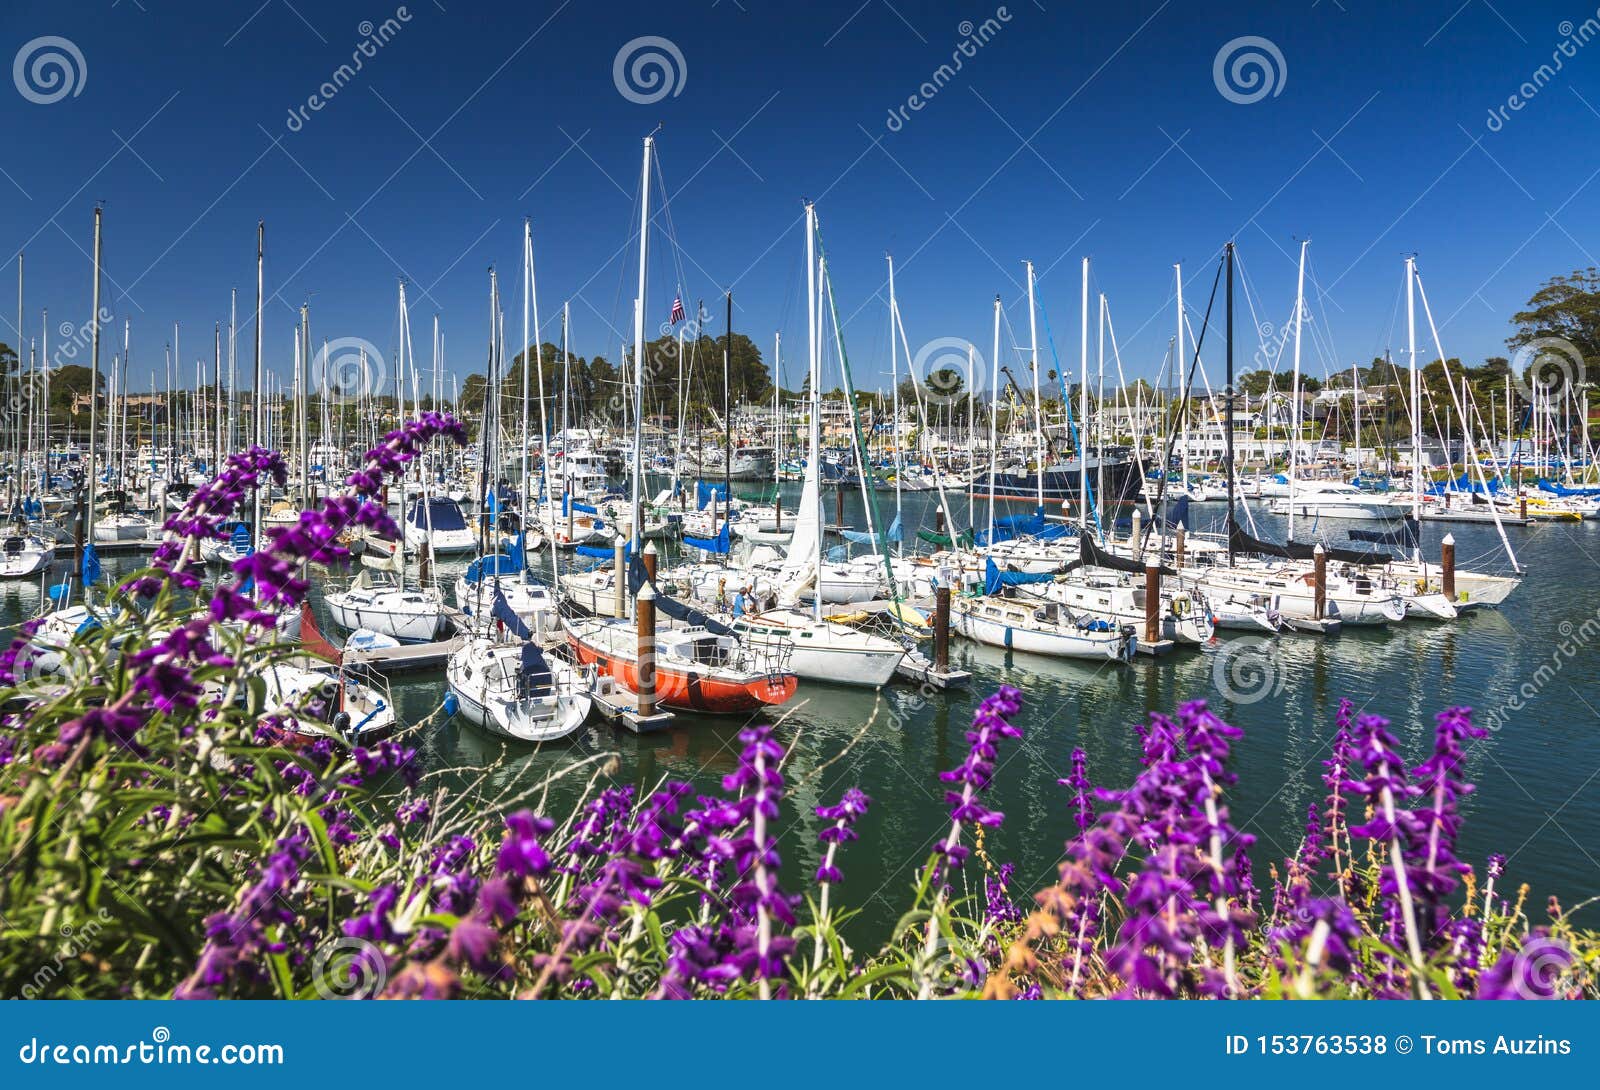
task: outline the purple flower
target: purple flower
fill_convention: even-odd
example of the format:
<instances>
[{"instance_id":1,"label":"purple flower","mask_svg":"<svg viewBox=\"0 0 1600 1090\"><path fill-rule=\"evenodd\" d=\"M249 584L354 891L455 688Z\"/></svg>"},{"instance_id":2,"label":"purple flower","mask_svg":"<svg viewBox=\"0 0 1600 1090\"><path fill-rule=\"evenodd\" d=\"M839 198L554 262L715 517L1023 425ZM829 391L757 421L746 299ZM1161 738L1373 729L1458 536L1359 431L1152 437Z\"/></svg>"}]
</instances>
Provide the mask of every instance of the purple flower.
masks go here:
<instances>
[{"instance_id":1,"label":"purple flower","mask_svg":"<svg viewBox=\"0 0 1600 1090\"><path fill-rule=\"evenodd\" d=\"M504 818L507 832L502 841L496 864L498 874L520 879L542 877L551 871L551 858L540 841L555 828L553 822L523 809Z\"/></svg>"},{"instance_id":2,"label":"purple flower","mask_svg":"<svg viewBox=\"0 0 1600 1090\"><path fill-rule=\"evenodd\" d=\"M940 773L941 782L961 785L960 791L946 791L946 801L951 807L952 825L948 835L934 850L950 868L959 868L970 852L961 842L962 828L969 823L994 828L1003 822L1004 814L985 808L977 798L990 784L993 775L997 740L1003 738L1021 738L1021 731L1008 721L1020 711L1022 695L1018 689L1003 685L997 693L985 699L974 714L973 727L965 736L970 746L966 758L956 769Z\"/></svg>"}]
</instances>

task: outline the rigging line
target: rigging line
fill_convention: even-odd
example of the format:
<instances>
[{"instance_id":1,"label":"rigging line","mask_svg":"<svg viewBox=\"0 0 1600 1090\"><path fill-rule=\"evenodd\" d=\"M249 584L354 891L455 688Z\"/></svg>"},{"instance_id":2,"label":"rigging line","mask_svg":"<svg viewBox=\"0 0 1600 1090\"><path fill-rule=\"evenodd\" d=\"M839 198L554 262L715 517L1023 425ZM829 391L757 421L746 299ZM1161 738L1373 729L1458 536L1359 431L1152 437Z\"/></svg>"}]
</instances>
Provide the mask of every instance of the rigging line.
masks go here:
<instances>
[{"instance_id":1,"label":"rigging line","mask_svg":"<svg viewBox=\"0 0 1600 1090\"><path fill-rule=\"evenodd\" d=\"M1055 364L1056 375L1065 413L1065 422L1069 430L1081 468L1086 464L1087 452L1086 444L1074 416L1062 366L1055 347L1046 308L1040 302L1038 310L1044 322L1047 344ZM1100 541L1105 542L1105 536L1092 486L1088 483L1089 479L1086 473L1084 479L1085 499L1094 519L1094 528ZM1048 440L1046 440L1046 450L1039 454L1044 459L1048 450Z\"/></svg>"},{"instance_id":2,"label":"rigging line","mask_svg":"<svg viewBox=\"0 0 1600 1090\"><path fill-rule=\"evenodd\" d=\"M1154 504L1163 509L1168 481L1167 468L1170 464L1178 433L1177 421L1187 413L1195 370L1198 366L1203 340L1209 329L1209 321L1221 280L1226 258L1224 254L1219 260L1199 337L1194 340L1194 356L1184 383L1178 406L1178 415L1170 429L1162 463L1162 472ZM1154 523L1143 528L1135 559L1143 560L1145 544ZM1189 325L1186 314L1184 319L1185 327Z\"/></svg>"}]
</instances>

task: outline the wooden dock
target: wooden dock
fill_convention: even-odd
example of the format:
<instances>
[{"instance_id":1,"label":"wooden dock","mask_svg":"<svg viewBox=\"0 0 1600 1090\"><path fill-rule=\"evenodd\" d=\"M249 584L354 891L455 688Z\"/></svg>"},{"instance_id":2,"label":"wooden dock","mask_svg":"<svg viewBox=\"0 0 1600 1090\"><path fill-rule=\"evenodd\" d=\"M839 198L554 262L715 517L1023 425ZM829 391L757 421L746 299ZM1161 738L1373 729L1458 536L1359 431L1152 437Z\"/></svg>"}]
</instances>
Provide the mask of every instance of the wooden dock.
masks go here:
<instances>
[{"instance_id":1,"label":"wooden dock","mask_svg":"<svg viewBox=\"0 0 1600 1090\"><path fill-rule=\"evenodd\" d=\"M670 726L676 721L673 712L658 707L656 711L648 716L641 713L637 694L619 684L607 674L597 679L594 694L594 709L603 718L615 725L620 725L638 734L654 733Z\"/></svg>"}]
</instances>

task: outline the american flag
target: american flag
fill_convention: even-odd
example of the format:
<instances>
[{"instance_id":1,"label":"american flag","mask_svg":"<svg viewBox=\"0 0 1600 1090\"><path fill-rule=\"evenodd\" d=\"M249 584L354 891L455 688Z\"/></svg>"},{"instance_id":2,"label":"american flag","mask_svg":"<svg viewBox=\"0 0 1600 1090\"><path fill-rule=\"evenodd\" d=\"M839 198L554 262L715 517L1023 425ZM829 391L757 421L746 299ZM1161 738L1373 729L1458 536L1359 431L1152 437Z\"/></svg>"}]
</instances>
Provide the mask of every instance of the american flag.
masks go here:
<instances>
[{"instance_id":1,"label":"american flag","mask_svg":"<svg viewBox=\"0 0 1600 1090\"><path fill-rule=\"evenodd\" d=\"M672 306L669 324L675 324L685 319L685 311L682 303L681 296L676 296Z\"/></svg>"}]
</instances>

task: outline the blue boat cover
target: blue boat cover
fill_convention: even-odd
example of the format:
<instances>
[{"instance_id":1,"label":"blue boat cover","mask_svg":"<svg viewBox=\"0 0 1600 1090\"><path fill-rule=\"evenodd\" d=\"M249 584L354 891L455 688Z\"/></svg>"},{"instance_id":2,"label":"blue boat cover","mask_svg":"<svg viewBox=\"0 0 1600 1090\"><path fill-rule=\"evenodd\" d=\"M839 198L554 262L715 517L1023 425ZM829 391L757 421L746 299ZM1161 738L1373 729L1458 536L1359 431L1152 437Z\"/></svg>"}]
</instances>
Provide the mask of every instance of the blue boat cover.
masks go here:
<instances>
[{"instance_id":1,"label":"blue boat cover","mask_svg":"<svg viewBox=\"0 0 1600 1090\"><path fill-rule=\"evenodd\" d=\"M998 594L1005 587L1050 582L1054 580L1054 574L1049 572L1039 573L1011 572L1002 572L991 558L986 558L985 593L989 595Z\"/></svg>"},{"instance_id":2,"label":"blue boat cover","mask_svg":"<svg viewBox=\"0 0 1600 1090\"><path fill-rule=\"evenodd\" d=\"M685 534L682 539L686 546L697 548L713 554L726 554L730 552L731 543L730 538L730 527L728 522L724 521L717 535L712 538L704 538L696 537Z\"/></svg>"},{"instance_id":3,"label":"blue boat cover","mask_svg":"<svg viewBox=\"0 0 1600 1090\"><path fill-rule=\"evenodd\" d=\"M727 500L729 494L728 487L725 483L709 483L702 481L696 484L697 504L697 509L702 510L710 503L713 497L721 501Z\"/></svg>"}]
</instances>

